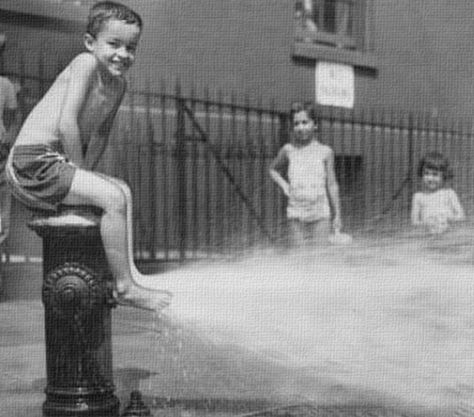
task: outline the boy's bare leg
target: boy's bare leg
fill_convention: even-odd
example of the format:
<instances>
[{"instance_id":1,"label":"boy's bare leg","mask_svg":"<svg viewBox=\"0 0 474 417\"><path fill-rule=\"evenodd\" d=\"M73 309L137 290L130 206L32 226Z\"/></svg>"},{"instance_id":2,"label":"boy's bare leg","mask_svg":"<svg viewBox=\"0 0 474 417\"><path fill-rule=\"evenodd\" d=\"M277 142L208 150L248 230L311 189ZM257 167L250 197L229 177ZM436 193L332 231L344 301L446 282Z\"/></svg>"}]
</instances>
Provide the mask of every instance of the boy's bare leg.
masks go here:
<instances>
[{"instance_id":1,"label":"boy's bare leg","mask_svg":"<svg viewBox=\"0 0 474 417\"><path fill-rule=\"evenodd\" d=\"M65 204L84 204L98 206L104 210L100 226L100 230L109 266L116 281L117 298L120 303L150 310L158 311L165 307L169 304L171 296L170 292L148 289L138 284L140 274L133 262L131 226L131 195L124 183L120 185L117 181L111 180L105 176L78 169L73 180L70 192L63 202Z\"/></svg>"},{"instance_id":2,"label":"boy's bare leg","mask_svg":"<svg viewBox=\"0 0 474 417\"><path fill-rule=\"evenodd\" d=\"M117 185L122 191L125 197L126 201L126 206L127 210L126 217L126 225L127 237L130 237L127 239L128 245L128 259L132 273L132 278L135 280L140 274L136 267L134 262L133 245L133 198L129 186L123 181L117 178L112 177L99 173L94 173L99 176L105 180L113 183Z\"/></svg>"}]
</instances>

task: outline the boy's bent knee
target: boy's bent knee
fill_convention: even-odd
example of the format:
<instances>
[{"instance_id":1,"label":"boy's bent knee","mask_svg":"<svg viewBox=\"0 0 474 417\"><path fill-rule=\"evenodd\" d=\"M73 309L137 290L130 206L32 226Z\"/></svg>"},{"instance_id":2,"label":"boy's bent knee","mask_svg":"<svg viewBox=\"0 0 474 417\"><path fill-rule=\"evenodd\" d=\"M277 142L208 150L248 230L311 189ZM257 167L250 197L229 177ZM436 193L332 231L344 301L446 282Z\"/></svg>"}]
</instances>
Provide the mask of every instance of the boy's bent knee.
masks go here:
<instances>
[{"instance_id":1,"label":"boy's bent knee","mask_svg":"<svg viewBox=\"0 0 474 417\"><path fill-rule=\"evenodd\" d=\"M70 193L64 200L64 204L89 204L97 206L107 212L115 212L126 213L128 204L131 204L130 191L127 191L128 187L125 183L120 184L103 175L90 172L78 169L74 178Z\"/></svg>"},{"instance_id":2,"label":"boy's bent knee","mask_svg":"<svg viewBox=\"0 0 474 417\"><path fill-rule=\"evenodd\" d=\"M117 185L124 194L127 199L130 200L132 199L132 195L131 190L129 186L126 182L122 180L117 178L113 178L113 182Z\"/></svg>"},{"instance_id":3,"label":"boy's bent knee","mask_svg":"<svg viewBox=\"0 0 474 417\"><path fill-rule=\"evenodd\" d=\"M117 183L122 189L129 191L129 187L127 183L121 179L117 178L113 178L113 181Z\"/></svg>"},{"instance_id":4,"label":"boy's bent knee","mask_svg":"<svg viewBox=\"0 0 474 417\"><path fill-rule=\"evenodd\" d=\"M127 210L127 200L125 194L120 189L116 188L113 192L110 192L106 199L106 203L104 208L106 212L114 212L122 214L126 214Z\"/></svg>"}]
</instances>

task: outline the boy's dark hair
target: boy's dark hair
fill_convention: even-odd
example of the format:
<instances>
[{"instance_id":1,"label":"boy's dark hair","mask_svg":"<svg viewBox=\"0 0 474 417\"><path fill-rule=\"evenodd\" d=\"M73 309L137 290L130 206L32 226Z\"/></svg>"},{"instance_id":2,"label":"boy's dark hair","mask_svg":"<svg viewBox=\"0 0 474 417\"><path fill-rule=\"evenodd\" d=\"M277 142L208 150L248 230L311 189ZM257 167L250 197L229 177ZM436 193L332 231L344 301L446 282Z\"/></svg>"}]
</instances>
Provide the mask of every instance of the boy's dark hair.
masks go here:
<instances>
[{"instance_id":1,"label":"boy's dark hair","mask_svg":"<svg viewBox=\"0 0 474 417\"><path fill-rule=\"evenodd\" d=\"M419 177L423 177L423 171L426 167L426 169L436 170L442 172L444 180L447 180L453 178L453 174L451 169L447 158L439 152L434 151L426 154L420 161L418 167L417 173Z\"/></svg>"},{"instance_id":2,"label":"boy's dark hair","mask_svg":"<svg viewBox=\"0 0 474 417\"><path fill-rule=\"evenodd\" d=\"M141 30L143 26L143 23L140 15L125 5L116 2L108 1L101 1L92 6L89 13L86 31L89 34L94 37L102 30L105 23L112 19L122 21L131 24L136 24Z\"/></svg>"},{"instance_id":3,"label":"boy's dark hair","mask_svg":"<svg viewBox=\"0 0 474 417\"><path fill-rule=\"evenodd\" d=\"M295 114L300 112L302 111L306 112L309 118L312 119L315 124L319 124L319 118L316 111L315 105L311 102L294 102L291 104L290 111L290 122L292 123Z\"/></svg>"}]
</instances>

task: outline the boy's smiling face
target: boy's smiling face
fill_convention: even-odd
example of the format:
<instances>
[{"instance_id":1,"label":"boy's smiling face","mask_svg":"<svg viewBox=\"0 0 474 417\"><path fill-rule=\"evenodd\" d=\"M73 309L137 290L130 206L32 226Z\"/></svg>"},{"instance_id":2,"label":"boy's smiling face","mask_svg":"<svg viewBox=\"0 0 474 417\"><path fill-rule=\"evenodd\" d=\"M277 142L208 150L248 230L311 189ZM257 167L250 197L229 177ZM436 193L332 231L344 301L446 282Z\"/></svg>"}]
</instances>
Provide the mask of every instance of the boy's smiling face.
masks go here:
<instances>
[{"instance_id":1,"label":"boy's smiling face","mask_svg":"<svg viewBox=\"0 0 474 417\"><path fill-rule=\"evenodd\" d=\"M130 24L120 20L113 19L103 23L103 28L95 37L89 34L85 34L85 45L87 49L95 55L104 70L113 77L123 76L132 65L135 59L135 55L141 32L139 26L135 24Z\"/></svg>"}]
</instances>

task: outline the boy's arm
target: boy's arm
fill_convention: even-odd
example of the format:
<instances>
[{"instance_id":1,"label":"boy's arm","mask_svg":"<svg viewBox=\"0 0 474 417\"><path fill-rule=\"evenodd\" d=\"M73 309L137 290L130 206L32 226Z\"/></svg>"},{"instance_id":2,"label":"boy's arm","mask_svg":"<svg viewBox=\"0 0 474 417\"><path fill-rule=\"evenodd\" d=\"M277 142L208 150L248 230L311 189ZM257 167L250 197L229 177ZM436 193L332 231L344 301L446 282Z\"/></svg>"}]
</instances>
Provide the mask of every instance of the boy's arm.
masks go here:
<instances>
[{"instance_id":1,"label":"boy's arm","mask_svg":"<svg viewBox=\"0 0 474 417\"><path fill-rule=\"evenodd\" d=\"M417 226L421 224L421 207L418 193L415 193L412 199L411 216L411 221L412 225Z\"/></svg>"},{"instance_id":2,"label":"boy's arm","mask_svg":"<svg viewBox=\"0 0 474 417\"><path fill-rule=\"evenodd\" d=\"M332 207L334 211L333 224L334 229L341 229L342 225L340 205L339 188L336 177L334 167L334 154L333 150L329 148L326 161L327 188Z\"/></svg>"},{"instance_id":3,"label":"boy's arm","mask_svg":"<svg viewBox=\"0 0 474 417\"><path fill-rule=\"evenodd\" d=\"M454 190L450 190L449 197L450 207L451 205L453 216L452 220L457 221L461 221L465 219L465 214L456 192Z\"/></svg>"},{"instance_id":4,"label":"boy's arm","mask_svg":"<svg viewBox=\"0 0 474 417\"><path fill-rule=\"evenodd\" d=\"M290 188L289 184L283 177L280 173L280 170L284 169L288 162L287 152L285 147L282 147L279 152L275 159L271 162L270 166L269 171L271 177L280 187L283 191L286 196L289 196Z\"/></svg>"},{"instance_id":5,"label":"boy's arm","mask_svg":"<svg viewBox=\"0 0 474 417\"><path fill-rule=\"evenodd\" d=\"M97 132L92 137L85 156L84 164L87 169L95 170L107 146L110 133L116 115L124 96L126 89L126 83L124 80L121 86L121 90L114 106Z\"/></svg>"},{"instance_id":6,"label":"boy's arm","mask_svg":"<svg viewBox=\"0 0 474 417\"><path fill-rule=\"evenodd\" d=\"M81 110L91 86L94 75L97 69L97 61L94 56L88 53L83 53L76 57L74 61L70 64L70 76L68 82L59 120L58 129L60 137L66 152L72 162L81 167L84 165L84 159L82 151L82 146L78 118Z\"/></svg>"},{"instance_id":7,"label":"boy's arm","mask_svg":"<svg viewBox=\"0 0 474 417\"><path fill-rule=\"evenodd\" d=\"M11 119L9 123L6 127L7 131L5 135L5 146L11 148L19 132L22 125L22 113L20 108L13 110L9 110L12 112Z\"/></svg>"}]
</instances>

